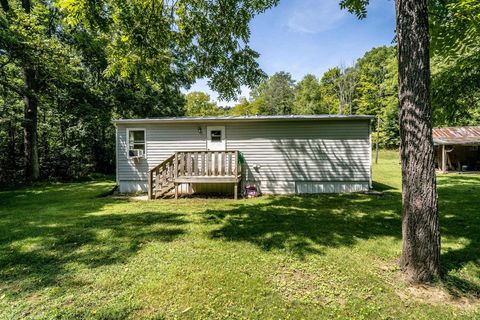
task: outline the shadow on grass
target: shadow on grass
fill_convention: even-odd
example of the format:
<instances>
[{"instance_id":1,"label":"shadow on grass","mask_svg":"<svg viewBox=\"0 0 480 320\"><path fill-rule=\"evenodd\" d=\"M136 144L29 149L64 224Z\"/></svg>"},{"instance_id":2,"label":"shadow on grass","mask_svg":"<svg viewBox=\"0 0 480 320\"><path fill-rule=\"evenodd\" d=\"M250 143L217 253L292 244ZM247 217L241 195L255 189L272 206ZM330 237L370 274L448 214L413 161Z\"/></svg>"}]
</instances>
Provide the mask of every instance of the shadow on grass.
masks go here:
<instances>
[{"instance_id":1,"label":"shadow on grass","mask_svg":"<svg viewBox=\"0 0 480 320\"><path fill-rule=\"evenodd\" d=\"M268 201L258 204L241 204L230 210L220 211L207 210L204 214L204 219L208 223L221 225L210 234L212 238L220 238L233 241L245 241L250 242L267 251L274 249L285 249L301 258L309 254L321 254L326 247L352 246L360 239L366 239L381 236L389 236L399 238L401 234L400 225L399 206L395 196L389 195L383 198L357 194L296 196L270 197Z\"/></svg>"},{"instance_id":2,"label":"shadow on grass","mask_svg":"<svg viewBox=\"0 0 480 320\"><path fill-rule=\"evenodd\" d=\"M373 190L380 191L388 191L395 190L395 188L391 186L375 181L373 181L372 186L373 186Z\"/></svg>"},{"instance_id":3,"label":"shadow on grass","mask_svg":"<svg viewBox=\"0 0 480 320\"><path fill-rule=\"evenodd\" d=\"M69 274L69 268L74 268L78 264L91 268L114 264L120 264L136 253L143 244L153 241L170 242L186 232L181 226L187 223L183 214L156 212L120 213L101 212L105 205L122 202L118 200L96 198L96 195L112 186L96 186L92 184L71 184L63 187L49 187L42 190L29 191L28 189L0 194L0 201L4 199L7 206L0 208L0 283L15 283L18 291L26 292L55 284Z\"/></svg>"},{"instance_id":4,"label":"shadow on grass","mask_svg":"<svg viewBox=\"0 0 480 320\"><path fill-rule=\"evenodd\" d=\"M122 202L106 198L95 198L99 194L109 190L113 184L84 183L47 186L41 189L28 188L0 193L0 283L11 283L19 291L32 291L62 281L77 264L92 268L114 264L121 264L136 253L141 245L151 241L170 242L186 232L183 227L188 221L184 214L155 211L128 213L103 211L104 206ZM266 197L260 201L234 202L224 210L207 210L202 213L202 220L212 229L209 234L210 238L251 243L266 251L283 250L302 259L309 255L323 254L327 248L355 246L359 240L388 237L401 241L401 196L399 192L386 192L383 197L358 194ZM480 296L480 216L478 210L480 194L480 176L440 176L438 185L441 217L441 231L449 245L462 243L442 253L443 283L453 296ZM394 190L386 185L385 190Z\"/></svg>"},{"instance_id":5,"label":"shadow on grass","mask_svg":"<svg viewBox=\"0 0 480 320\"><path fill-rule=\"evenodd\" d=\"M479 209L480 203L480 176L451 174L438 178L439 203L441 230L441 235L453 238L457 238L466 244L462 247L458 249L450 249L443 253L441 257L442 269L444 276L443 282L445 286L453 296L472 296L480 299L480 213Z\"/></svg>"},{"instance_id":6,"label":"shadow on grass","mask_svg":"<svg viewBox=\"0 0 480 320\"><path fill-rule=\"evenodd\" d=\"M267 197L265 201L255 204L239 204L228 210L220 211L207 210L202 214L205 223L212 224L215 228L210 233L210 238L253 243L265 251L276 250L285 250L303 259L310 254L322 254L325 249L343 246L353 246L361 239L370 239L378 237L392 237L401 240L401 194L397 192L387 192L384 197L379 198L374 196L355 194ZM460 249L444 250L441 257L443 276L442 283L453 296L471 296L480 298L480 258L480 215L478 210L480 202L480 177L451 176L444 178L440 178L438 183L442 236L449 239L450 244L457 244L460 238L465 238L469 244ZM376 187L385 190L394 190L390 187L376 182ZM460 270L467 266L471 266L466 274L460 274Z\"/></svg>"}]
</instances>

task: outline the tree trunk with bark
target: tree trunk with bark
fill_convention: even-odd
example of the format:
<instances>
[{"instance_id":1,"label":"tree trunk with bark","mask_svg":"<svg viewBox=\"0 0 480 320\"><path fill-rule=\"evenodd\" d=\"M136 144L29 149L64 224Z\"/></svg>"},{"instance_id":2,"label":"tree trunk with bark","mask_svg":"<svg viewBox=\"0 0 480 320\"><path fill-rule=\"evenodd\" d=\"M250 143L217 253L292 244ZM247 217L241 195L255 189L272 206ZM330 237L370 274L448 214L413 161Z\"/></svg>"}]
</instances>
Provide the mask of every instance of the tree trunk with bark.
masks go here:
<instances>
[{"instance_id":1,"label":"tree trunk with bark","mask_svg":"<svg viewBox=\"0 0 480 320\"><path fill-rule=\"evenodd\" d=\"M37 129L38 123L38 102L37 98L33 93L37 88L37 73L34 69L26 68L24 72L25 74L25 85L26 93L24 97L24 121L23 125L24 129L24 145L25 167L25 180L28 182L38 180L40 175L39 170L38 147Z\"/></svg>"},{"instance_id":2,"label":"tree trunk with bark","mask_svg":"<svg viewBox=\"0 0 480 320\"><path fill-rule=\"evenodd\" d=\"M39 89L39 79L37 70L32 66L26 65L24 68L24 92L23 96L24 104L24 117L23 121L24 135L25 176L26 183L27 182L38 180L40 175L38 151L38 135L37 131L38 123L38 99L36 95ZM22 0L22 7L27 14L30 14L31 10L31 0ZM2 2L2 6L5 12L9 11L8 1L6 5Z\"/></svg>"},{"instance_id":3,"label":"tree trunk with bark","mask_svg":"<svg viewBox=\"0 0 480 320\"><path fill-rule=\"evenodd\" d=\"M403 203L402 222L403 251L400 260L400 267L404 272L409 280L415 282L428 282L439 276L440 270L440 238L434 158L434 149L432 137L432 113L430 101L430 87L429 44L427 0L396 0L396 6L397 26L399 94L400 147L402 170L402 199Z\"/></svg>"}]
</instances>

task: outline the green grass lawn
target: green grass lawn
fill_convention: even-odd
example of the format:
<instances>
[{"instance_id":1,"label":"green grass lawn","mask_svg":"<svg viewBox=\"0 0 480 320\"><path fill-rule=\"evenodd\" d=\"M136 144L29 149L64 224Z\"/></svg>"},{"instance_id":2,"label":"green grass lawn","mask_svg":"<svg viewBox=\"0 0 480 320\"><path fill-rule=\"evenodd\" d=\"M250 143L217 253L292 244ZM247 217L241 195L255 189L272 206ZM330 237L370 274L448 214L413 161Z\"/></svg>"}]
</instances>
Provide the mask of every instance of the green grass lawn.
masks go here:
<instances>
[{"instance_id":1,"label":"green grass lawn","mask_svg":"<svg viewBox=\"0 0 480 320\"><path fill-rule=\"evenodd\" d=\"M386 193L382 196L351 194L308 196L279 196L237 201L226 199L189 199L143 202L97 197L114 187L112 181L46 185L0 192L0 319L48 318L69 319L139 319L290 319L352 318L357 319L429 319L480 318L479 298L480 294L480 176L455 174L438 176L441 219L443 280L434 287L408 286L403 281L395 263L401 252L400 196L400 174L397 155L393 152L382 152L379 164L374 166L375 188Z\"/></svg>"}]
</instances>

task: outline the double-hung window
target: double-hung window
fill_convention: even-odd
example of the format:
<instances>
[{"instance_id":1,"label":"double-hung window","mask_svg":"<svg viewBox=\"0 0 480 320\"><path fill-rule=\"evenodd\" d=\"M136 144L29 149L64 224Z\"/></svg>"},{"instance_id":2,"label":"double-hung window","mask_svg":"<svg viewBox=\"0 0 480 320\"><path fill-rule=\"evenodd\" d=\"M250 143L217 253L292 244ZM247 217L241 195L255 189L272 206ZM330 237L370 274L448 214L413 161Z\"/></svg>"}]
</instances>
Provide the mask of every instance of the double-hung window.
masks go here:
<instances>
[{"instance_id":1,"label":"double-hung window","mask_svg":"<svg viewBox=\"0 0 480 320\"><path fill-rule=\"evenodd\" d=\"M129 129L128 132L128 150L129 158L141 158L145 157L146 153L146 133L145 129Z\"/></svg>"}]
</instances>

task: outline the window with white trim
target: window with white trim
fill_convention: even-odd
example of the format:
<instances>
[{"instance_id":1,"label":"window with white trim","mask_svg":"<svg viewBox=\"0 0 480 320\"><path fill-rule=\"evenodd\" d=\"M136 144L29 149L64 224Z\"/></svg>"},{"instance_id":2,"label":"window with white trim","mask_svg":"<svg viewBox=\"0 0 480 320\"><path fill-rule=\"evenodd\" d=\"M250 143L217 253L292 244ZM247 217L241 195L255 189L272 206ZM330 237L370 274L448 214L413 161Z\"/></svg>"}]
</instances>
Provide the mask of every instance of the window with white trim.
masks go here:
<instances>
[{"instance_id":1,"label":"window with white trim","mask_svg":"<svg viewBox=\"0 0 480 320\"><path fill-rule=\"evenodd\" d=\"M141 158L145 157L146 151L145 133L145 129L129 129L128 132L128 150L129 158Z\"/></svg>"}]
</instances>

